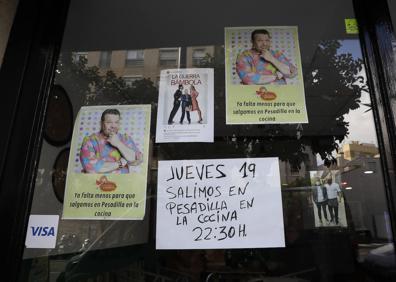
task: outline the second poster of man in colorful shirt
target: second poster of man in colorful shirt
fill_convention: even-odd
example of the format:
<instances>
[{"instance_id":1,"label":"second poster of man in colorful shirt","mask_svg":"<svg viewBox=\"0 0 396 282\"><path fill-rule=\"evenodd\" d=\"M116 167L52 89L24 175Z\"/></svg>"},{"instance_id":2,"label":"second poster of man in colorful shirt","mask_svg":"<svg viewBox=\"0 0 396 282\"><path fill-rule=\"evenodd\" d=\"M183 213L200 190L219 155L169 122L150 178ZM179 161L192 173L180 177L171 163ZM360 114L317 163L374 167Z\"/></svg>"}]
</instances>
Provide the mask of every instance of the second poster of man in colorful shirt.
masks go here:
<instances>
[{"instance_id":1,"label":"second poster of man in colorful shirt","mask_svg":"<svg viewBox=\"0 0 396 282\"><path fill-rule=\"evenodd\" d=\"M226 124L268 124L291 123L308 123L305 100L297 27L280 27L269 26L265 27L234 27L225 29L226 102Z\"/></svg>"},{"instance_id":2,"label":"second poster of man in colorful shirt","mask_svg":"<svg viewBox=\"0 0 396 282\"><path fill-rule=\"evenodd\" d=\"M143 219L145 212L146 190L147 183L150 116L150 105L116 105L114 106L102 106L82 107L76 119L70 153L67 175L63 215L63 219L93 219L97 220L110 219L133 219L138 220Z\"/></svg>"}]
</instances>

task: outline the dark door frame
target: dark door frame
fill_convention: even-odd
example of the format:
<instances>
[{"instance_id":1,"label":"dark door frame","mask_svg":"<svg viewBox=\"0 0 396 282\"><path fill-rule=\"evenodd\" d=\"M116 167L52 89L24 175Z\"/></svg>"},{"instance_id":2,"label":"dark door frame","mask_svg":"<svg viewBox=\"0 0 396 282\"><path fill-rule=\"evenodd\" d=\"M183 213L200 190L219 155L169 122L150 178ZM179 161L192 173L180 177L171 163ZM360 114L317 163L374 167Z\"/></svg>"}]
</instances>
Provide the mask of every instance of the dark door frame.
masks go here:
<instances>
[{"instance_id":1,"label":"dark door frame","mask_svg":"<svg viewBox=\"0 0 396 282\"><path fill-rule=\"evenodd\" d=\"M2 97L0 116L2 123L2 138L0 138L0 221L2 225L2 247L4 254L1 258L2 267L9 277L9 281L16 281L24 247L24 242L32 199L35 176L42 139L43 122L49 91L54 75L67 15L69 1L65 0L54 1L48 0L20 0L17 9L0 73L0 82Z\"/></svg>"},{"instance_id":2,"label":"dark door frame","mask_svg":"<svg viewBox=\"0 0 396 282\"><path fill-rule=\"evenodd\" d=\"M392 233L396 235L396 174L395 170L396 166L396 125L395 120L396 114L395 109L392 109L392 103L396 103L396 65L392 43L394 39L393 28L389 11L387 0L375 1L377 2L367 0L363 1L353 0L355 12L359 27L359 35L363 53L363 57L367 73L373 112L378 139L382 167L384 171L384 178L385 190L389 211ZM393 237L394 244L396 242L396 238Z\"/></svg>"},{"instance_id":3,"label":"dark door frame","mask_svg":"<svg viewBox=\"0 0 396 282\"><path fill-rule=\"evenodd\" d=\"M16 281L21 262L27 225L34 189L35 176L42 140L43 122L50 89L54 74L63 34L66 22L69 0L54 1L20 0L0 73L0 85L2 93L2 109L0 113L2 124L2 138L0 138L0 221L2 225L2 239L3 252L1 258L1 265L10 276L9 281ZM393 59L392 41L392 26L386 0L371 1L367 0L353 0L360 31L360 38L365 59L373 104L373 109L377 130L382 163L385 174L385 183L393 233L396 234L395 220L396 216L396 176L394 170L396 166L396 140L395 113L392 112L391 101L396 98L395 77L395 63Z\"/></svg>"}]
</instances>

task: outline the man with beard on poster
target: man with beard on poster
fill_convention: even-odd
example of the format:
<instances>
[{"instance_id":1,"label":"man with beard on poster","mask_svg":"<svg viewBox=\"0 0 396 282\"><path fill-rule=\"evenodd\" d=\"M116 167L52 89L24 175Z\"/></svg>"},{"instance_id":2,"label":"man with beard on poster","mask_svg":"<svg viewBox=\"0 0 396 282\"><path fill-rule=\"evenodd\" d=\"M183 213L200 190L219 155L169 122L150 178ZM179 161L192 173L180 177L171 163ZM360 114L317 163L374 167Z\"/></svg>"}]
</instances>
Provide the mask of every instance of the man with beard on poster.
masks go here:
<instances>
[{"instance_id":1,"label":"man with beard on poster","mask_svg":"<svg viewBox=\"0 0 396 282\"><path fill-rule=\"evenodd\" d=\"M174 94L174 98L173 107L170 114L168 121L168 123L169 125L174 123L173 119L177 112L180 106L182 93L183 87L184 86L180 84L178 87L178 88Z\"/></svg>"},{"instance_id":2,"label":"man with beard on poster","mask_svg":"<svg viewBox=\"0 0 396 282\"><path fill-rule=\"evenodd\" d=\"M84 138L80 152L80 159L84 173L96 173L100 174L105 173L116 173L120 174L129 173L129 166L134 165L139 165L142 161L142 154L129 135L119 133L121 115L118 109L106 109L101 116L101 130L98 132Z\"/></svg>"},{"instance_id":3,"label":"man with beard on poster","mask_svg":"<svg viewBox=\"0 0 396 282\"><path fill-rule=\"evenodd\" d=\"M271 35L266 29L257 29L252 32L251 36L252 48L244 51L238 55L236 62L236 69L242 84L249 85L260 85L267 84L286 85L286 78L294 78L297 74L297 68L293 65L290 62L281 51L271 50Z\"/></svg>"}]
</instances>

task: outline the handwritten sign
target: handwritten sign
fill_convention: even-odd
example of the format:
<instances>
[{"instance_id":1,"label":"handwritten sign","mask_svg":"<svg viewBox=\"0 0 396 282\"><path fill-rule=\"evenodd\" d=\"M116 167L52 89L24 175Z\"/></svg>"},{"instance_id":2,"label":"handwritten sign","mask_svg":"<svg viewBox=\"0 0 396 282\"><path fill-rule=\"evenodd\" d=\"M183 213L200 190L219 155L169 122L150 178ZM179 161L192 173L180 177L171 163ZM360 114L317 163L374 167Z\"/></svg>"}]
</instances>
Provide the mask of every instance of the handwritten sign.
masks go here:
<instances>
[{"instance_id":1,"label":"handwritten sign","mask_svg":"<svg viewBox=\"0 0 396 282\"><path fill-rule=\"evenodd\" d=\"M253 159L219 159L199 160L159 161L158 176L157 222L156 249L201 249L285 247L279 168L278 158L255 158Z\"/></svg>"}]
</instances>

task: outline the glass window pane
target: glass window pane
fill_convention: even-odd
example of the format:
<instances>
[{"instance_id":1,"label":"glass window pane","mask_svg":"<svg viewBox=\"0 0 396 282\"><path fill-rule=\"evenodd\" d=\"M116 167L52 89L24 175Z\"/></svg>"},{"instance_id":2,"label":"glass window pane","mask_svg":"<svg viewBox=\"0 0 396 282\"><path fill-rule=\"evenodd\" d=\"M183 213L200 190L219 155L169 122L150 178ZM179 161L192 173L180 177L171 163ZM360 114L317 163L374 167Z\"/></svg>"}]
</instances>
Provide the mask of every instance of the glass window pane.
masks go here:
<instances>
[{"instance_id":1,"label":"glass window pane","mask_svg":"<svg viewBox=\"0 0 396 282\"><path fill-rule=\"evenodd\" d=\"M128 50L125 64L126 64L126 67L141 66L144 64L144 50Z\"/></svg>"},{"instance_id":2,"label":"glass window pane","mask_svg":"<svg viewBox=\"0 0 396 282\"><path fill-rule=\"evenodd\" d=\"M157 3L156 10L147 2L118 2L100 1L94 4L72 1L62 49L56 73L55 84L63 87L68 95L75 118L82 106L151 104L151 118L146 210L143 220L60 220L56 247L52 249L25 249L21 277L30 277L35 281L59 280L104 281L152 281L157 280L186 281L256 281L260 280L289 281L381 281L394 278L394 256L390 223L372 107L358 34L349 31L345 20L355 18L351 1L312 1L304 3L287 0L255 3L248 13L241 12L240 5L225 5L211 1L201 1L193 12L179 0L178 9L164 13L166 3ZM155 250L158 161L243 158L247 159L277 157L279 161L285 240L285 248L176 250ZM285 26L297 25L307 110L309 122L305 124L253 124L227 125L225 119L225 68L224 27ZM214 143L155 143L155 130L161 69L214 68ZM70 140L59 147L45 141L42 147L31 214L62 214L63 205L62 200L67 162L61 164L60 160L70 146ZM96 127L102 129L102 122L96 116ZM247 39L245 49L251 49L252 43ZM49 274L38 278L37 273ZM306 10L315 11L307 16ZM197 118L195 111L191 117Z\"/></svg>"},{"instance_id":3,"label":"glass window pane","mask_svg":"<svg viewBox=\"0 0 396 282\"><path fill-rule=\"evenodd\" d=\"M159 62L160 66L166 66L173 67L177 66L179 55L179 50L178 48L174 48L172 49L160 49L159 52Z\"/></svg>"},{"instance_id":4,"label":"glass window pane","mask_svg":"<svg viewBox=\"0 0 396 282\"><path fill-rule=\"evenodd\" d=\"M102 51L101 53L100 51L99 63L99 67L104 68L109 68L111 63L111 58L112 52L110 51Z\"/></svg>"}]
</instances>

